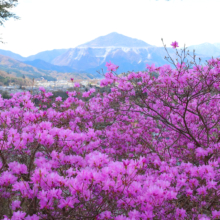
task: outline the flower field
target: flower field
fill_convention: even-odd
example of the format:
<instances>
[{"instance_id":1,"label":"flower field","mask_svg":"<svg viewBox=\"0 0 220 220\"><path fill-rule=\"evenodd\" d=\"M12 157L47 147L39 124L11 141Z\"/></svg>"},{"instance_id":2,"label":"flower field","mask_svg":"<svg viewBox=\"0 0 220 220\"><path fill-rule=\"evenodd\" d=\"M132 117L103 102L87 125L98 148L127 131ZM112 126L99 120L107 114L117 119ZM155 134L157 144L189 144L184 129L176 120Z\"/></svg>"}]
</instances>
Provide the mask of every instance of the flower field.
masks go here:
<instances>
[{"instance_id":1,"label":"flower field","mask_svg":"<svg viewBox=\"0 0 220 220\"><path fill-rule=\"evenodd\" d=\"M110 88L110 92L100 93L93 89L80 95L76 91L68 92L68 97L64 102L61 97L51 100L52 93L48 93L41 87L39 94L23 93L14 94L10 99L3 99L0 95L0 218L6 220L10 219L15 220L19 219L32 220L47 219L52 220L63 219L92 219L139 220L164 219L175 220L192 219L197 220L220 219L220 86L220 59L211 59L204 65L197 64L193 56L189 63L186 59L185 49L180 52L176 49L179 59L177 63L169 56L169 60L175 68L168 65L158 67L147 65L146 71L138 72L131 72L119 75L115 73L119 67L111 63L107 63L108 70L101 82L102 87ZM172 45L174 49L179 45L175 41Z\"/></svg>"}]
</instances>

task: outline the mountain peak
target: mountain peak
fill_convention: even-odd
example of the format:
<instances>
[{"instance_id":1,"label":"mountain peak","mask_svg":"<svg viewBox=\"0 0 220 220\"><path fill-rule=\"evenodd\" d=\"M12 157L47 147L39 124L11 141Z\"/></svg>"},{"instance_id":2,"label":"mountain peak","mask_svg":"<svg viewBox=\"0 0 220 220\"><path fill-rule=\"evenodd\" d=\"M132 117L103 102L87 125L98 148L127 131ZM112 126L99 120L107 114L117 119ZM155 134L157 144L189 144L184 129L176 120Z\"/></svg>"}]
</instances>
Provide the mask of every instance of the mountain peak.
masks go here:
<instances>
[{"instance_id":1,"label":"mountain peak","mask_svg":"<svg viewBox=\"0 0 220 220\"><path fill-rule=\"evenodd\" d=\"M107 35L105 36L112 35L123 35L116 32L112 32Z\"/></svg>"},{"instance_id":2,"label":"mountain peak","mask_svg":"<svg viewBox=\"0 0 220 220\"><path fill-rule=\"evenodd\" d=\"M120 34L116 32L113 32L109 34L104 36L99 37L91 41L84 44L77 46L80 47L146 47L151 46L145 42L144 41L133 38L128 37L124 35Z\"/></svg>"}]
</instances>

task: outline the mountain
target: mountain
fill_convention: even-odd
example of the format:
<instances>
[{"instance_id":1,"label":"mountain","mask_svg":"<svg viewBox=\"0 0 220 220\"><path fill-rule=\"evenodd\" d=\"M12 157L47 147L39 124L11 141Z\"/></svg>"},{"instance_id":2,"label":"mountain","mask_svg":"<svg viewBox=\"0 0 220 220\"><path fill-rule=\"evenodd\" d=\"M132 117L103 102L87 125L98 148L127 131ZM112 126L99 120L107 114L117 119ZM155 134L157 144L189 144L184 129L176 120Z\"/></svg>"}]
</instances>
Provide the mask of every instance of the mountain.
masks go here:
<instances>
[{"instance_id":1,"label":"mountain","mask_svg":"<svg viewBox=\"0 0 220 220\"><path fill-rule=\"evenodd\" d=\"M213 45L220 49L220 43L214 43Z\"/></svg>"},{"instance_id":2,"label":"mountain","mask_svg":"<svg viewBox=\"0 0 220 220\"><path fill-rule=\"evenodd\" d=\"M167 54L163 47L158 47L152 46L144 42L145 41L134 39L114 32L105 36L99 37L85 44L79 45L78 47L70 49L65 53L57 57L51 62L55 65L63 66L67 66L81 71L85 71L96 75L94 77L98 77L97 71L102 69L106 70L105 64L110 61L114 63L119 66L118 73L125 72L133 70L136 71L145 70L146 63L150 64L154 63L158 66L163 65L168 63L164 58ZM173 57L175 57L175 50L168 48L168 50Z\"/></svg>"},{"instance_id":3,"label":"mountain","mask_svg":"<svg viewBox=\"0 0 220 220\"><path fill-rule=\"evenodd\" d=\"M0 70L0 86L8 86L10 82L11 83L14 83L18 85L25 86L32 85L32 80L31 80L27 78L17 77L4 71Z\"/></svg>"},{"instance_id":4,"label":"mountain","mask_svg":"<svg viewBox=\"0 0 220 220\"><path fill-rule=\"evenodd\" d=\"M105 58L105 60L100 66L88 69L85 71L94 74L95 77L97 77L100 75L96 72L103 69L105 72L106 68L106 62L110 61L115 64L119 66L117 73L121 73L131 71L142 71L146 69L146 64L150 65L154 63L157 66L161 66L169 63L166 59L165 61L165 56L167 56L167 54L163 47L157 47L151 46L147 48L130 48L129 50L125 50L125 48L119 48L115 50L110 52ZM172 58L175 60L176 57L175 50L171 48L167 48L168 51ZM203 55L199 55L196 59L197 64L199 60L199 56L202 60L202 63L211 58Z\"/></svg>"},{"instance_id":5,"label":"mountain","mask_svg":"<svg viewBox=\"0 0 220 220\"><path fill-rule=\"evenodd\" d=\"M124 35L114 32L109 34L108 35L99 37L89 42L78 46L79 47L146 47L151 46L145 42L144 41L133 38L128 37Z\"/></svg>"},{"instance_id":6,"label":"mountain","mask_svg":"<svg viewBox=\"0 0 220 220\"><path fill-rule=\"evenodd\" d=\"M104 36L99 37L89 42L82 44L75 48L46 51L25 58L17 54L7 51L0 50L0 54L5 54L10 57L24 62L27 64L37 68L42 71L55 71L59 74L64 73L76 73L84 77L101 77L97 72L104 68L104 73L106 70L106 62L112 62L119 66L118 73L130 71L140 71L145 70L145 65L155 63L157 67L169 63L164 58L167 54L164 48L150 45L143 41L125 36L118 33L114 32ZM220 55L220 44L216 43L217 44L204 43L204 44L189 46L188 49L192 55L192 53L195 48L198 61L199 56L202 60L202 64L213 56L218 58ZM176 59L175 49L171 48L167 48L168 52L175 61Z\"/></svg>"},{"instance_id":7,"label":"mountain","mask_svg":"<svg viewBox=\"0 0 220 220\"><path fill-rule=\"evenodd\" d=\"M21 61L24 61L25 59L25 58L18 54L14 53L10 51L0 49L0 54L6 56L7 56L14 59Z\"/></svg>"},{"instance_id":8,"label":"mountain","mask_svg":"<svg viewBox=\"0 0 220 220\"><path fill-rule=\"evenodd\" d=\"M25 57L25 61L31 61L35 60L40 59L46 62L51 63L52 60L56 58L56 57L61 55L67 51L69 49L53 49L55 50L45 51L41 52L35 55L30 56L26 58Z\"/></svg>"},{"instance_id":9,"label":"mountain","mask_svg":"<svg viewBox=\"0 0 220 220\"><path fill-rule=\"evenodd\" d=\"M78 72L70 67L66 66L57 66L44 61L40 59L35 59L37 60L30 61L26 61L22 62L25 63L29 65L33 66L39 69L46 70L51 70L56 71L61 73L65 73L70 72L68 73L74 72Z\"/></svg>"},{"instance_id":10,"label":"mountain","mask_svg":"<svg viewBox=\"0 0 220 220\"><path fill-rule=\"evenodd\" d=\"M51 62L55 65L64 66L68 66L72 68L77 70L84 71L94 74L95 77L99 77L98 71L102 69L106 71L105 63L110 61L114 63L119 66L118 73L130 71L140 71L145 70L146 64L150 64L155 63L157 67L168 63L168 61L164 59L167 54L163 47L158 47L150 45L141 40L136 39L132 38L114 32L104 36L102 36L84 44L78 46L78 47L70 49L60 56L57 57ZM220 56L220 49L215 46L211 44L205 43L206 44L196 45L188 48L192 54L193 49L196 49L196 54L198 55L196 59L198 61L199 56L202 59L202 63L211 58L211 56ZM168 52L175 61L177 57L173 48L167 48Z\"/></svg>"},{"instance_id":11,"label":"mountain","mask_svg":"<svg viewBox=\"0 0 220 220\"><path fill-rule=\"evenodd\" d=\"M32 66L42 70L54 71L51 76L58 78L65 78L65 79L69 77L69 79L72 77L76 79L82 79L84 80L89 79L93 79L94 77L95 76L84 71L80 71L70 68L72 67L64 66L58 66L51 64L39 59L36 60L32 61L26 61L22 62ZM63 73L67 73L68 74L63 74Z\"/></svg>"},{"instance_id":12,"label":"mountain","mask_svg":"<svg viewBox=\"0 0 220 220\"><path fill-rule=\"evenodd\" d=\"M102 57L103 53L105 54L105 48L97 49L98 48L73 48L75 49L70 49L64 54L54 59L52 62L54 65L63 66L68 66L75 69L81 70L85 70L89 68L98 66L102 61L103 60Z\"/></svg>"},{"instance_id":13,"label":"mountain","mask_svg":"<svg viewBox=\"0 0 220 220\"><path fill-rule=\"evenodd\" d=\"M26 64L19 61L6 56L0 55L0 70L4 71L17 77L21 77L25 76L29 78L39 78L43 77L48 80L56 80L55 78L51 76L51 71L42 70L38 69L37 68Z\"/></svg>"},{"instance_id":14,"label":"mountain","mask_svg":"<svg viewBox=\"0 0 220 220\"><path fill-rule=\"evenodd\" d=\"M22 62L11 58L6 56L0 55L0 71L5 71L8 75L12 76L21 77L25 77L33 79L34 78L39 78L43 77L45 79L49 81L55 81L59 78L60 79L68 79L73 78L79 80L86 80L94 78L94 76L84 71L83 72L79 72L79 71L75 72L69 67L57 67L56 66L57 70L44 70ZM37 63L42 66L45 65L45 68L51 69L53 68L53 65L40 60L35 63L36 64ZM71 70L70 74L67 72L63 73L59 72L59 68L63 70L65 69L67 70ZM50 64L52 67L50 68L49 68Z\"/></svg>"},{"instance_id":15,"label":"mountain","mask_svg":"<svg viewBox=\"0 0 220 220\"><path fill-rule=\"evenodd\" d=\"M66 52L69 49L56 49L48 51L44 51L37 54L36 55L32 55L27 57L22 57L21 55L14 53L10 51L0 49L0 55L8 56L9 57L15 59L19 61L32 61L38 59L40 59L46 62L50 62L49 63L58 56L59 56Z\"/></svg>"},{"instance_id":16,"label":"mountain","mask_svg":"<svg viewBox=\"0 0 220 220\"><path fill-rule=\"evenodd\" d=\"M203 43L203 44L196 45L190 46L189 45L188 50L192 52L194 49L196 54L206 55L208 57L219 57L220 55L220 44Z\"/></svg>"},{"instance_id":17,"label":"mountain","mask_svg":"<svg viewBox=\"0 0 220 220\"><path fill-rule=\"evenodd\" d=\"M125 60L127 61L127 65L134 63L140 63L140 60L143 60L142 54L146 55L147 50L151 46L143 41L132 38L114 32L104 36L99 37L85 44L80 45L76 48L70 49L65 53L60 56L55 58L52 62L54 65L65 66L69 66L72 68L79 70L89 71L94 68L101 68L105 64L107 60L114 57L115 62L118 65L126 63ZM147 54L145 58L149 55ZM115 58L118 57L118 59Z\"/></svg>"}]
</instances>

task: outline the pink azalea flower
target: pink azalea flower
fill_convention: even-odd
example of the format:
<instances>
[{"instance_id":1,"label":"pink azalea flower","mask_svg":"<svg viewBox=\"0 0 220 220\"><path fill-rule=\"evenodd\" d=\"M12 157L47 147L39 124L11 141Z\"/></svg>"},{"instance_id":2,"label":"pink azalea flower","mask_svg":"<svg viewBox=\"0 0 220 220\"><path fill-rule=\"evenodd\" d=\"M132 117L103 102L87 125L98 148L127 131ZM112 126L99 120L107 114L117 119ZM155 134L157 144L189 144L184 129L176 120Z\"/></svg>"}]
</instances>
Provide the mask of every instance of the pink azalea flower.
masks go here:
<instances>
[{"instance_id":1,"label":"pink azalea flower","mask_svg":"<svg viewBox=\"0 0 220 220\"><path fill-rule=\"evenodd\" d=\"M56 98L57 103L58 102L61 102L62 100L62 96L61 98L60 96Z\"/></svg>"},{"instance_id":2,"label":"pink azalea flower","mask_svg":"<svg viewBox=\"0 0 220 220\"><path fill-rule=\"evenodd\" d=\"M174 48L180 47L178 46L178 42L174 41L175 42L172 42L171 46Z\"/></svg>"},{"instance_id":3,"label":"pink azalea flower","mask_svg":"<svg viewBox=\"0 0 220 220\"><path fill-rule=\"evenodd\" d=\"M39 87L39 90L43 92L45 92L46 91L44 87Z\"/></svg>"},{"instance_id":4,"label":"pink azalea flower","mask_svg":"<svg viewBox=\"0 0 220 220\"><path fill-rule=\"evenodd\" d=\"M108 62L110 63L106 62L107 70L110 71L115 71L120 67L114 64L110 62L112 61Z\"/></svg>"},{"instance_id":5,"label":"pink azalea flower","mask_svg":"<svg viewBox=\"0 0 220 220\"><path fill-rule=\"evenodd\" d=\"M12 202L12 210L17 210L15 209L20 208L20 205L21 201L16 200Z\"/></svg>"},{"instance_id":6,"label":"pink azalea flower","mask_svg":"<svg viewBox=\"0 0 220 220\"><path fill-rule=\"evenodd\" d=\"M148 72L153 72L157 70L157 68L156 68L154 63L151 65L146 64L146 68L150 71Z\"/></svg>"},{"instance_id":7,"label":"pink azalea flower","mask_svg":"<svg viewBox=\"0 0 220 220\"><path fill-rule=\"evenodd\" d=\"M26 213L21 211L16 211L18 212L14 212L12 217L11 220L23 220L25 217Z\"/></svg>"},{"instance_id":8,"label":"pink azalea flower","mask_svg":"<svg viewBox=\"0 0 220 220\"><path fill-rule=\"evenodd\" d=\"M80 84L76 82L74 85L74 87L78 87L79 89L80 85Z\"/></svg>"},{"instance_id":9,"label":"pink azalea flower","mask_svg":"<svg viewBox=\"0 0 220 220\"><path fill-rule=\"evenodd\" d=\"M213 212L212 210L212 215L213 219L220 219L220 211L218 211L214 210Z\"/></svg>"}]
</instances>

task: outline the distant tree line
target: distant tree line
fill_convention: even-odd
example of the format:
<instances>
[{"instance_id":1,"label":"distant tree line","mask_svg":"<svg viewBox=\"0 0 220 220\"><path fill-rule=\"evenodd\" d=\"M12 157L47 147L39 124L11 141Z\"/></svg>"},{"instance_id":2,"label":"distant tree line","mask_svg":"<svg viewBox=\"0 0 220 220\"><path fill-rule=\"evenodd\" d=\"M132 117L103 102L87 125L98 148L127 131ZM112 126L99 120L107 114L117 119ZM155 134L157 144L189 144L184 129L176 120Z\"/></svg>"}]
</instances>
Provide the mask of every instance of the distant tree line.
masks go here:
<instances>
[{"instance_id":1,"label":"distant tree line","mask_svg":"<svg viewBox=\"0 0 220 220\"><path fill-rule=\"evenodd\" d=\"M23 86L27 85L27 81L26 83L25 78L21 79L23 78L15 78L5 77L0 75L0 86L9 86L9 83L13 83L18 85Z\"/></svg>"}]
</instances>

